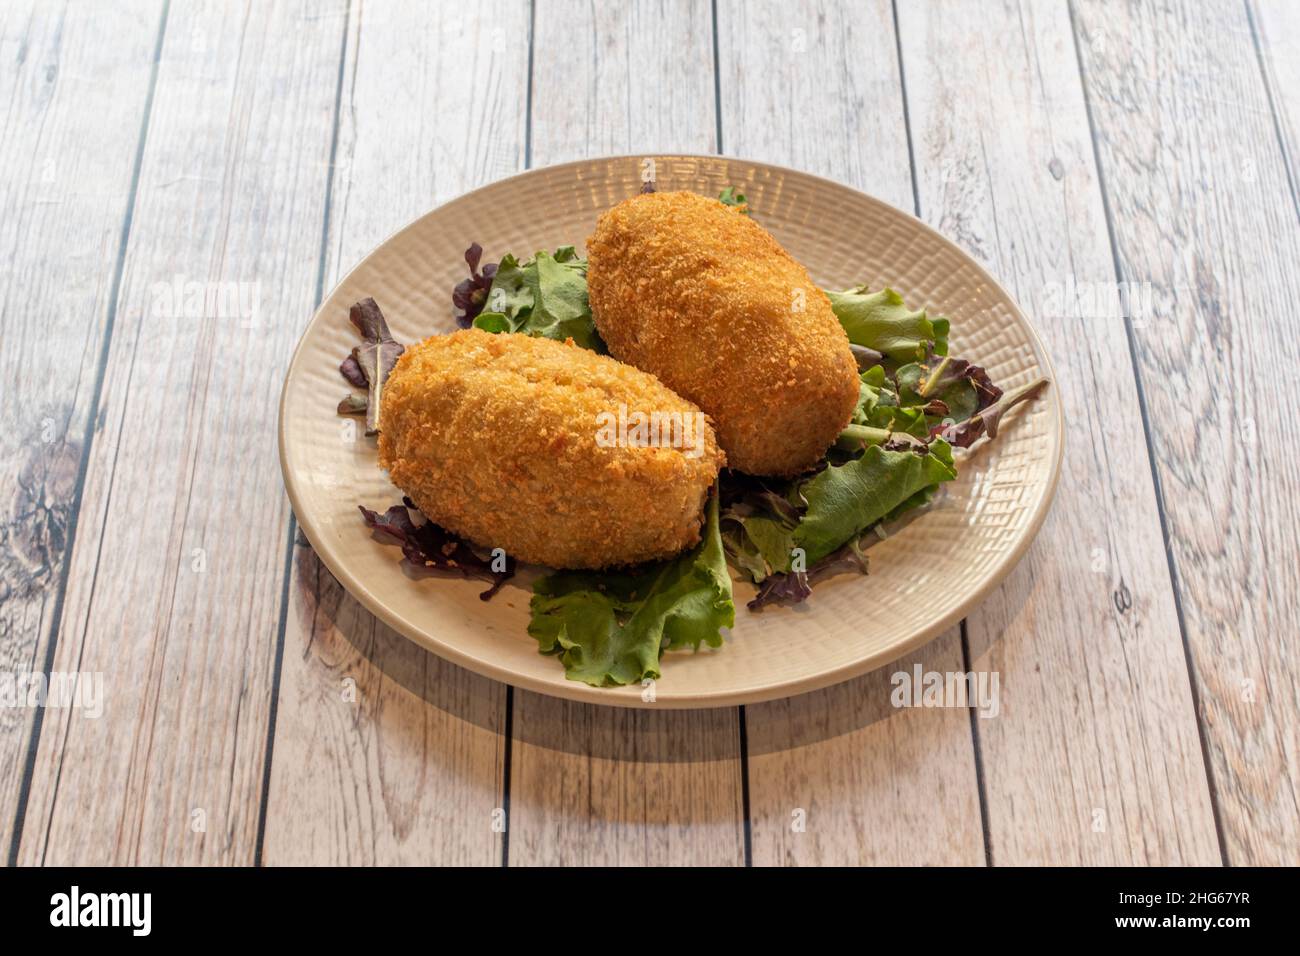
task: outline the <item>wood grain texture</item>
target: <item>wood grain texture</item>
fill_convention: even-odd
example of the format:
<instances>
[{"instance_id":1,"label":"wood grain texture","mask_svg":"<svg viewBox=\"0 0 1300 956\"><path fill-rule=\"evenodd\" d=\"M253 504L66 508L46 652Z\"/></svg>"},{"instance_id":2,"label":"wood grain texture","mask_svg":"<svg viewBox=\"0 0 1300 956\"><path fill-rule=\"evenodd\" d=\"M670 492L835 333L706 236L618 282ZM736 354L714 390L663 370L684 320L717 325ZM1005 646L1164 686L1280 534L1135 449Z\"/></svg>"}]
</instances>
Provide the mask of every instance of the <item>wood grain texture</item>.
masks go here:
<instances>
[{"instance_id":1,"label":"wood grain texture","mask_svg":"<svg viewBox=\"0 0 1300 956\"><path fill-rule=\"evenodd\" d=\"M1290 0L1253 0L1247 6L1275 121L1279 140L1287 165L1289 189L1300 216L1300 5Z\"/></svg>"},{"instance_id":2,"label":"wood grain texture","mask_svg":"<svg viewBox=\"0 0 1300 956\"><path fill-rule=\"evenodd\" d=\"M981 864L985 855L970 717L965 709L896 710L889 705L890 675L900 670L964 671L959 635L955 629L913 656L824 691L746 708L753 859L755 864ZM723 143L728 153L789 165L847 183L911 212L913 199L903 102L890 4L752 3L722 2L718 10L718 32L730 41L720 47L720 82Z\"/></svg>"},{"instance_id":3,"label":"wood grain texture","mask_svg":"<svg viewBox=\"0 0 1300 956\"><path fill-rule=\"evenodd\" d=\"M312 4L256 4L236 10L223 3L173 3L170 7L118 307L55 657L56 669L103 672L106 709L98 721L51 711L44 722L20 852L23 863L252 863L254 856L289 517L274 449L279 381L315 289L330 138L344 21L318 16Z\"/></svg>"},{"instance_id":4,"label":"wood grain texture","mask_svg":"<svg viewBox=\"0 0 1300 956\"><path fill-rule=\"evenodd\" d=\"M970 715L967 708L895 708L890 702L893 676L900 672L964 672L959 634L954 629L917 652L866 675L819 692L746 708L754 865L983 865L984 844Z\"/></svg>"},{"instance_id":5,"label":"wood grain texture","mask_svg":"<svg viewBox=\"0 0 1300 956\"><path fill-rule=\"evenodd\" d=\"M79 474L94 410L100 357L113 308L112 300L162 9L160 2L99 10L80 5L66 10L39 3L9 3L0 8L0 268L0 381L4 381L6 421L0 439L0 674L26 675L44 671L74 522ZM0 707L0 854L8 857L35 711L24 707Z\"/></svg>"},{"instance_id":6,"label":"wood grain texture","mask_svg":"<svg viewBox=\"0 0 1300 956\"><path fill-rule=\"evenodd\" d=\"M1127 281L1151 284L1157 304L1150 319L1132 328L1167 521L1169 544L1197 686L1229 863L1236 865L1300 863L1300 609L1300 486L1295 467L1300 431L1293 398L1270 387L1300 360L1296 329L1300 319L1300 222L1245 7L1240 3L1143 3L1122 5L1077 4L1076 15L1085 76L1120 270Z\"/></svg>"},{"instance_id":7,"label":"wood grain texture","mask_svg":"<svg viewBox=\"0 0 1300 956\"><path fill-rule=\"evenodd\" d=\"M533 167L593 156L677 151L716 152L711 5L705 0L633 0L621 3L589 3L578 0L536 0L532 123Z\"/></svg>"},{"instance_id":8,"label":"wood grain texture","mask_svg":"<svg viewBox=\"0 0 1300 956\"><path fill-rule=\"evenodd\" d=\"M665 711L606 708L515 691L509 862L513 865L673 866L742 864L743 860L743 811L737 709Z\"/></svg>"},{"instance_id":9,"label":"wood grain texture","mask_svg":"<svg viewBox=\"0 0 1300 956\"><path fill-rule=\"evenodd\" d=\"M514 696L509 863L515 865L554 863L669 865L742 863L743 859L743 808L738 713L735 709L679 712L599 708L517 691ZM535 17L532 156L535 167L578 157L650 149L712 152L715 148L711 9L705 2L651 2L614 5L539 0Z\"/></svg>"},{"instance_id":10,"label":"wood grain texture","mask_svg":"<svg viewBox=\"0 0 1300 956\"><path fill-rule=\"evenodd\" d=\"M1219 862L1215 828L1171 584L1162 548L1157 508L1123 322L1067 288L1114 290L1115 283L1067 6L1026 2L979 6L950 2L898 8L922 216L988 266L1034 319L1055 361L1056 387L1067 412L1066 460L1053 511L1022 565L967 620L972 664L1001 674L1002 714L979 725L993 864L1213 864Z\"/></svg>"},{"instance_id":11,"label":"wood grain texture","mask_svg":"<svg viewBox=\"0 0 1300 956\"><path fill-rule=\"evenodd\" d=\"M498 864L502 854L503 796L505 686L445 662L380 623L346 594L301 537L295 548L263 850L266 864ZM446 5L356 4L350 21L329 225L327 284L332 284L390 233L429 208L465 190L515 172L524 164L529 14L525 0L513 0L481 9L473 19ZM300 328L310 315L305 310L295 321Z\"/></svg>"}]
</instances>

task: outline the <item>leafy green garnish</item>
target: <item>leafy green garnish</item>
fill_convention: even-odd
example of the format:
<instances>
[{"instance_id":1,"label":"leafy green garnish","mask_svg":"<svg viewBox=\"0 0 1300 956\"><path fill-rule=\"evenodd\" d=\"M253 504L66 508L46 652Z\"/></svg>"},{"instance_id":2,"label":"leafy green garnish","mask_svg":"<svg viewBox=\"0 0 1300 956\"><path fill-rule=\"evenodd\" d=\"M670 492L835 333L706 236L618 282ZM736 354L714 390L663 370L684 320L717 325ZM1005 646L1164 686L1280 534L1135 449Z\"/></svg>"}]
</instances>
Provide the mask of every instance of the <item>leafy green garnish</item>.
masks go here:
<instances>
[{"instance_id":1,"label":"leafy green garnish","mask_svg":"<svg viewBox=\"0 0 1300 956\"><path fill-rule=\"evenodd\" d=\"M596 331L588 300L586 275L587 263L578 257L573 246L556 249L554 254L541 251L521 265L513 255L505 255L498 266L487 294L485 308L473 321L475 327L494 333L519 333L563 341L571 337L578 346L602 353L606 350Z\"/></svg>"},{"instance_id":2,"label":"leafy green garnish","mask_svg":"<svg viewBox=\"0 0 1300 956\"><path fill-rule=\"evenodd\" d=\"M910 407L931 407L938 420L963 421L979 410L979 396L974 385L968 377L944 375L944 370L953 364L946 356L937 361L929 363L910 363L899 368L895 375L900 403Z\"/></svg>"},{"instance_id":3,"label":"leafy green garnish","mask_svg":"<svg viewBox=\"0 0 1300 956\"><path fill-rule=\"evenodd\" d=\"M859 400L851 421L854 425L867 426L890 434L899 433L920 437L928 436L928 426L924 408L913 407L915 403L904 401L882 366L875 366L860 375ZM878 443L888 439L883 436L877 441L867 443Z\"/></svg>"},{"instance_id":4,"label":"leafy green garnish","mask_svg":"<svg viewBox=\"0 0 1300 956\"><path fill-rule=\"evenodd\" d=\"M659 660L665 650L689 647L697 650L702 643L718 648L723 640L719 629L734 626L734 613L731 585L719 530L718 501L715 492L708 507L702 543L677 558L625 572L559 572L539 579L534 585L529 630L543 653L560 655L568 678L595 686L626 685L660 677Z\"/></svg>"},{"instance_id":5,"label":"leafy green garnish","mask_svg":"<svg viewBox=\"0 0 1300 956\"><path fill-rule=\"evenodd\" d=\"M726 519L728 552L739 570L755 583L760 583L772 574L789 570L794 545L792 534L797 525L766 513L745 513L741 510L729 510Z\"/></svg>"},{"instance_id":6,"label":"leafy green garnish","mask_svg":"<svg viewBox=\"0 0 1300 956\"><path fill-rule=\"evenodd\" d=\"M749 209L746 196L738 191L738 187L734 186L729 186L719 194L719 200L725 205L735 208L743 214L748 215Z\"/></svg>"},{"instance_id":7,"label":"leafy green garnish","mask_svg":"<svg viewBox=\"0 0 1300 956\"><path fill-rule=\"evenodd\" d=\"M951 447L941 439L936 439L924 450L889 450L879 445L868 447L860 457L842 465L827 467L801 486L800 493L807 502L807 509L792 534L793 545L804 548L809 566L827 556L877 522L885 518L919 492L955 478L956 474Z\"/></svg>"},{"instance_id":8,"label":"leafy green garnish","mask_svg":"<svg viewBox=\"0 0 1300 956\"><path fill-rule=\"evenodd\" d=\"M963 421L943 425L935 430L936 434L956 447L968 448L981 437L996 438L1001 418L1008 410L1021 403L1035 398L1049 383L1048 379L1040 378L1003 395L999 389L997 399Z\"/></svg>"},{"instance_id":9,"label":"leafy green garnish","mask_svg":"<svg viewBox=\"0 0 1300 956\"><path fill-rule=\"evenodd\" d=\"M957 477L950 446L940 438L926 446L919 444L900 449L877 443L843 464L828 466L810 478L789 482L783 493L800 504L802 509L793 520L761 507L752 493L731 505L723 517L731 555L753 582L760 583L771 574L810 571L818 562L855 540L872 525L927 502L939 484ZM802 551L796 564L796 548Z\"/></svg>"},{"instance_id":10,"label":"leafy green garnish","mask_svg":"<svg viewBox=\"0 0 1300 956\"><path fill-rule=\"evenodd\" d=\"M925 310L909 311L898 292L888 288L869 293L864 286L840 292L826 291L834 312L847 332L851 343L877 351L898 363L923 360L929 352L944 356L948 349L949 321L945 318L930 318Z\"/></svg>"}]
</instances>

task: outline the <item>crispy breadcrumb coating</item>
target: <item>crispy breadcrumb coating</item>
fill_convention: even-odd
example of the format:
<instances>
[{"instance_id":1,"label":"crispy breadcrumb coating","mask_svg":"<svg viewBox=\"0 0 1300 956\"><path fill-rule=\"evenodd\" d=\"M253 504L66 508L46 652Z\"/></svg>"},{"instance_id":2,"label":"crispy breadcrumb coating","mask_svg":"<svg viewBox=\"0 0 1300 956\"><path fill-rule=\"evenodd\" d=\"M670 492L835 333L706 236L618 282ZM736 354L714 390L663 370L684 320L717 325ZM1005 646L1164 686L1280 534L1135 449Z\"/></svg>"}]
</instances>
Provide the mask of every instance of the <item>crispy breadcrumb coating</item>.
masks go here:
<instances>
[{"instance_id":1,"label":"crispy breadcrumb coating","mask_svg":"<svg viewBox=\"0 0 1300 956\"><path fill-rule=\"evenodd\" d=\"M471 329L430 338L406 349L386 383L382 401L378 459L393 480L430 520L480 545L503 549L518 560L563 568L601 568L669 557L699 542L705 500L725 458L704 415L649 374L571 344L517 334L496 335ZM602 413L617 415L620 404L630 412L687 414L703 430L683 435L700 439L697 458L683 447L603 447L598 439Z\"/></svg>"},{"instance_id":2,"label":"crispy breadcrumb coating","mask_svg":"<svg viewBox=\"0 0 1300 956\"><path fill-rule=\"evenodd\" d=\"M801 266L754 220L713 199L686 192L642 194L617 204L602 216L588 244L590 302L598 330L615 357L654 374L676 392L700 406L714 422L731 468L758 475L793 475L815 464L850 420L859 394L859 379L848 339L824 295Z\"/></svg>"}]
</instances>

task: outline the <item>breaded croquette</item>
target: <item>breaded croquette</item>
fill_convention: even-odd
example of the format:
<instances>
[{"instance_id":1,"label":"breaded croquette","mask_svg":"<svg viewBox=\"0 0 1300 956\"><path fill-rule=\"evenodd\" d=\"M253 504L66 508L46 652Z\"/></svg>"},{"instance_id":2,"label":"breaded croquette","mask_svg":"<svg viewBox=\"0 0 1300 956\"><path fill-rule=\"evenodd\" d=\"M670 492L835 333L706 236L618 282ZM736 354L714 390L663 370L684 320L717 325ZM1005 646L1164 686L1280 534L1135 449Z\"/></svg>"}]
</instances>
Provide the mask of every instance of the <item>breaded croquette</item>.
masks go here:
<instances>
[{"instance_id":1,"label":"breaded croquette","mask_svg":"<svg viewBox=\"0 0 1300 956\"><path fill-rule=\"evenodd\" d=\"M712 418L731 468L757 475L793 475L813 466L850 420L859 394L859 379L847 337L825 296L802 267L754 220L713 199L685 192L642 194L619 203L603 215L587 244L589 295L595 323L613 356L654 374L672 390L700 406Z\"/></svg>"},{"instance_id":2,"label":"breaded croquette","mask_svg":"<svg viewBox=\"0 0 1300 956\"><path fill-rule=\"evenodd\" d=\"M725 459L704 414L647 373L568 343L516 334L493 334L471 329L433 337L406 349L386 383L381 405L379 459L392 479L430 520L480 545L501 549L518 560L563 568L602 568L670 557L699 542L704 502ZM656 444L644 442L649 432L614 428L617 422L658 413L660 422L681 421L678 432L661 431L673 440ZM617 439L630 434L642 444Z\"/></svg>"}]
</instances>

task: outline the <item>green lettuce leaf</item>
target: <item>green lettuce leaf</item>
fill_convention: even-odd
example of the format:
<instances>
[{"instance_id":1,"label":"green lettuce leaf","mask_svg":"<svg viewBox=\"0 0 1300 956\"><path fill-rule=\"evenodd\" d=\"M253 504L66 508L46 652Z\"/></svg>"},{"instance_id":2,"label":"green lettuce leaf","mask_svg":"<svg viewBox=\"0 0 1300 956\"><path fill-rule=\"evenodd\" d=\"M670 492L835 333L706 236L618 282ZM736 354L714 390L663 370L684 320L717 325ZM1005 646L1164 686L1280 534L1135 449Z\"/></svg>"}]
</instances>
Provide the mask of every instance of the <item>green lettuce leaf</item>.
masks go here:
<instances>
[{"instance_id":1,"label":"green lettuce leaf","mask_svg":"<svg viewBox=\"0 0 1300 956\"><path fill-rule=\"evenodd\" d=\"M928 503L941 483L957 477L951 447L947 442L936 438L927 446L919 441L899 449L895 438L860 449L861 454L840 465L829 465L810 478L793 480L782 489L781 498L800 502L800 511L792 518L764 507L762 499L752 492L732 492L733 499L722 517L727 550L737 568L757 585L771 575L794 572L793 549L804 550L803 570L810 570L820 561L858 539L872 525Z\"/></svg>"},{"instance_id":2,"label":"green lettuce leaf","mask_svg":"<svg viewBox=\"0 0 1300 956\"><path fill-rule=\"evenodd\" d=\"M923 490L956 477L951 446L941 439L936 439L922 453L912 449L890 450L881 445L869 446L860 457L842 465L827 467L801 486L800 491L808 507L792 535L794 545L803 548L809 565L832 553L875 523L889 516Z\"/></svg>"},{"instance_id":3,"label":"green lettuce leaf","mask_svg":"<svg viewBox=\"0 0 1300 956\"><path fill-rule=\"evenodd\" d=\"M929 355L925 360L904 365L897 370L895 378L900 403L905 406L923 407L932 430L935 425L964 422L1002 398L1002 390L992 382L985 370L964 359L948 356Z\"/></svg>"},{"instance_id":4,"label":"green lettuce leaf","mask_svg":"<svg viewBox=\"0 0 1300 956\"><path fill-rule=\"evenodd\" d=\"M761 583L771 572L770 566L764 555L747 534L742 521L731 521L723 520L721 535L725 553L730 564L745 577L756 583Z\"/></svg>"},{"instance_id":5,"label":"green lettuce leaf","mask_svg":"<svg viewBox=\"0 0 1300 956\"><path fill-rule=\"evenodd\" d=\"M914 407L913 403L904 400L888 377L883 366L874 366L861 374L859 401L850 423L891 433L901 433L920 438L928 437L929 429L924 407ZM879 441L885 441L885 437L881 436Z\"/></svg>"},{"instance_id":6,"label":"green lettuce leaf","mask_svg":"<svg viewBox=\"0 0 1300 956\"><path fill-rule=\"evenodd\" d=\"M578 346L604 353L605 348L596 331L588 300L585 260L579 258L571 245L556 250L554 254L540 251L531 259L521 264L513 255L506 254L498 266L486 298L485 310L474 319L473 326L494 333L520 333L563 341L571 337Z\"/></svg>"},{"instance_id":7,"label":"green lettuce leaf","mask_svg":"<svg viewBox=\"0 0 1300 956\"><path fill-rule=\"evenodd\" d=\"M949 323L945 318L929 318L925 310L909 311L898 293L888 288L869 293L864 286L839 292L826 291L834 312L847 332L851 343L874 350L899 363L921 360L931 351L939 355L947 354Z\"/></svg>"},{"instance_id":8,"label":"green lettuce leaf","mask_svg":"<svg viewBox=\"0 0 1300 956\"><path fill-rule=\"evenodd\" d=\"M884 406L897 405L896 397L889 388L886 372L883 366L877 365L860 374L859 399L851 420L854 424L869 425L876 427L886 427L887 421L882 424L877 410ZM892 414L886 414L887 418L892 419Z\"/></svg>"},{"instance_id":9,"label":"green lettuce leaf","mask_svg":"<svg viewBox=\"0 0 1300 956\"><path fill-rule=\"evenodd\" d=\"M719 195L719 200L725 205L735 208L743 214L748 215L749 210L746 196L738 191L738 187L733 185L726 188Z\"/></svg>"},{"instance_id":10,"label":"green lettuce leaf","mask_svg":"<svg viewBox=\"0 0 1300 956\"><path fill-rule=\"evenodd\" d=\"M771 573L789 570L794 543L792 535L796 526L764 513L743 514L733 510L725 516L728 551L739 570L755 583L760 583Z\"/></svg>"},{"instance_id":11,"label":"green lettuce leaf","mask_svg":"<svg viewBox=\"0 0 1300 956\"><path fill-rule=\"evenodd\" d=\"M560 572L539 579L534 586L529 633L537 640L542 653L560 655L568 678L597 686L625 685L660 676L659 661L664 650L689 647L697 650L702 643L718 648L723 640L720 630L734 626L734 603L719 527L718 497L715 492L708 507L702 543L677 558L630 571Z\"/></svg>"}]
</instances>

